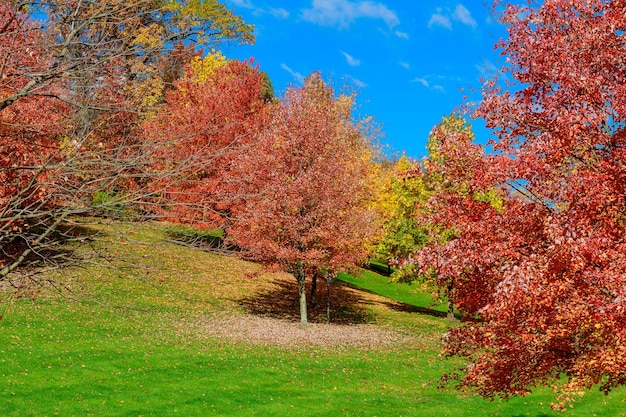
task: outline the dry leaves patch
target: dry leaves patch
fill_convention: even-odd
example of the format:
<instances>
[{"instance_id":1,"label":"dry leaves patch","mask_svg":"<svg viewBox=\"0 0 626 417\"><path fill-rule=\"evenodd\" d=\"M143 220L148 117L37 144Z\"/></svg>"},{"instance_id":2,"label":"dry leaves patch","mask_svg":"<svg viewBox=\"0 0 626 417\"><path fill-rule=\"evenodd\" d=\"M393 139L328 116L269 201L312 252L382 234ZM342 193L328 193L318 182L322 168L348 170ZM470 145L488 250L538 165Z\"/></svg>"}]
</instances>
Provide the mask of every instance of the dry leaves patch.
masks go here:
<instances>
[{"instance_id":1,"label":"dry leaves patch","mask_svg":"<svg viewBox=\"0 0 626 417\"><path fill-rule=\"evenodd\" d=\"M297 303L297 289L292 277L285 274L274 274L272 280L267 278L256 281L257 288L254 294L238 301L244 308L245 312L230 309L210 315L202 315L188 321L177 323L178 331L188 337L216 339L226 341L284 348L315 347L378 349L421 344L425 342L420 335L409 335L380 325L360 323L367 315L366 310L391 310L396 303L383 297L353 289L339 283L333 290L331 307L333 324L325 324L325 306L310 310L309 318L313 321L304 329L300 327ZM320 302L325 305L324 289L322 285L318 295Z\"/></svg>"},{"instance_id":2,"label":"dry leaves patch","mask_svg":"<svg viewBox=\"0 0 626 417\"><path fill-rule=\"evenodd\" d=\"M196 336L207 337L240 342L289 348L308 346L315 347L354 348L374 349L415 343L416 338L370 324L343 325L313 323L302 329L296 322L274 318L254 316L233 312L206 317L194 323L188 323L185 331L193 331Z\"/></svg>"}]
</instances>

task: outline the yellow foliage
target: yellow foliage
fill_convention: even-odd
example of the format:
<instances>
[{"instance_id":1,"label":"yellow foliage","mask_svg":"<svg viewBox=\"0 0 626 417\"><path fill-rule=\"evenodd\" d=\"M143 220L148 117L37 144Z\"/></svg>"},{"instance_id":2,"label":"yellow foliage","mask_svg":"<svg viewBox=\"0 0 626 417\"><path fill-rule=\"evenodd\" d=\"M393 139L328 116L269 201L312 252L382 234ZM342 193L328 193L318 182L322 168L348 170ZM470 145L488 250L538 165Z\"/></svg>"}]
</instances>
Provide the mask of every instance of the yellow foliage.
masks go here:
<instances>
[{"instance_id":1,"label":"yellow foliage","mask_svg":"<svg viewBox=\"0 0 626 417\"><path fill-rule=\"evenodd\" d=\"M140 84L137 89L137 95L140 99L140 108L145 109L150 109L159 103L162 97L164 89L164 85L163 80L159 77L153 77Z\"/></svg>"},{"instance_id":2,"label":"yellow foliage","mask_svg":"<svg viewBox=\"0 0 626 417\"><path fill-rule=\"evenodd\" d=\"M59 150L61 150L66 155L71 153L75 150L76 144L76 142L74 138L70 137L70 135L62 135L59 139Z\"/></svg>"},{"instance_id":3,"label":"yellow foliage","mask_svg":"<svg viewBox=\"0 0 626 417\"><path fill-rule=\"evenodd\" d=\"M137 106L139 110L149 116L151 110L162 100L165 87L162 77L154 75L150 77L139 78L133 83L126 84L125 92L130 98L133 104ZM135 63L132 68L132 72L139 74L148 74L152 72L153 68L143 63Z\"/></svg>"},{"instance_id":4,"label":"yellow foliage","mask_svg":"<svg viewBox=\"0 0 626 417\"><path fill-rule=\"evenodd\" d=\"M191 69L194 75L194 80L200 83L204 83L210 80L214 75L216 70L226 65L227 61L226 57L219 51L212 51L203 58L199 57L194 57L190 64Z\"/></svg>"},{"instance_id":5,"label":"yellow foliage","mask_svg":"<svg viewBox=\"0 0 626 417\"><path fill-rule=\"evenodd\" d=\"M416 216L419 214L417 206L428 199L429 193L420 175L415 175L411 172L419 169L418 165L403 155L394 165L384 168L381 178L379 198L377 202L377 207L383 218L384 235L378 244L377 249L378 256L382 259L403 258L423 246L426 238L425 230L418 224ZM405 278L405 273L410 273L410 270L404 270L401 275Z\"/></svg>"},{"instance_id":6,"label":"yellow foliage","mask_svg":"<svg viewBox=\"0 0 626 417\"><path fill-rule=\"evenodd\" d=\"M133 41L133 45L142 45L149 48L158 48L163 46L163 41L162 36L164 32L164 29L162 25L156 23L150 24L152 25L142 27L138 30Z\"/></svg>"},{"instance_id":7,"label":"yellow foliage","mask_svg":"<svg viewBox=\"0 0 626 417\"><path fill-rule=\"evenodd\" d=\"M208 32L198 31L199 42L204 42L208 38L228 38L239 41L242 43L254 43L253 25L246 24L240 17L234 14L221 3L217 0L190 0L183 2L172 0L165 5L165 9L176 14L182 25L183 23L192 27L199 27L205 22L211 22L210 27Z\"/></svg>"},{"instance_id":8,"label":"yellow foliage","mask_svg":"<svg viewBox=\"0 0 626 417\"><path fill-rule=\"evenodd\" d=\"M469 122L463 117L457 114L453 114L449 116L444 116L439 126L443 126L449 132L455 132L461 134L467 135L469 141L473 142L475 138L475 135ZM429 159L436 160L440 158L439 149L440 143L436 135L431 135L428 140L427 144L427 148L429 156Z\"/></svg>"},{"instance_id":9,"label":"yellow foliage","mask_svg":"<svg viewBox=\"0 0 626 417\"><path fill-rule=\"evenodd\" d=\"M504 200L495 188L493 188L488 190L480 192L474 193L472 197L477 201L488 203L497 211L501 214L504 208Z\"/></svg>"},{"instance_id":10,"label":"yellow foliage","mask_svg":"<svg viewBox=\"0 0 626 417\"><path fill-rule=\"evenodd\" d=\"M350 119L352 110L354 103L354 97L347 95L341 94L337 99L335 105L337 111L340 118L346 119Z\"/></svg>"}]
</instances>

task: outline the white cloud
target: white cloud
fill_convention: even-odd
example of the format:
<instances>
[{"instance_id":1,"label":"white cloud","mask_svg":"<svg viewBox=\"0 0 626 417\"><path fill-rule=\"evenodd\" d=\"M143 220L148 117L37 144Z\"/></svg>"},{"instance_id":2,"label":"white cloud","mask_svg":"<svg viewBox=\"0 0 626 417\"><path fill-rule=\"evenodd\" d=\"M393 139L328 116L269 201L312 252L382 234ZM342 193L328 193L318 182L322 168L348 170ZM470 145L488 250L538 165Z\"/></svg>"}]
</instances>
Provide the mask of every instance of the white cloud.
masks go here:
<instances>
[{"instance_id":1,"label":"white cloud","mask_svg":"<svg viewBox=\"0 0 626 417\"><path fill-rule=\"evenodd\" d=\"M360 61L349 54L345 52L340 50L339 52L346 58L347 63L351 66L358 66L360 65Z\"/></svg>"},{"instance_id":2,"label":"white cloud","mask_svg":"<svg viewBox=\"0 0 626 417\"><path fill-rule=\"evenodd\" d=\"M475 28L477 27L477 22L472 16L470 12L466 7L461 4L458 4L455 9L452 15L452 18L468 26Z\"/></svg>"},{"instance_id":3,"label":"white cloud","mask_svg":"<svg viewBox=\"0 0 626 417\"><path fill-rule=\"evenodd\" d=\"M435 13L432 14L428 23L428 28L432 29L437 26L452 30L453 28L452 21L457 22L475 29L478 27L478 23L472 16L470 11L462 4L457 4L453 12L449 9L444 10L441 8L437 8Z\"/></svg>"},{"instance_id":4,"label":"white cloud","mask_svg":"<svg viewBox=\"0 0 626 417\"><path fill-rule=\"evenodd\" d=\"M398 37L404 39L409 39L409 37L408 33L397 30L393 33Z\"/></svg>"},{"instance_id":5,"label":"white cloud","mask_svg":"<svg viewBox=\"0 0 626 417\"><path fill-rule=\"evenodd\" d=\"M449 17L446 16L440 13L436 13L431 16L431 17L428 23L428 28L431 29L436 26L440 26L450 30L452 29L452 25Z\"/></svg>"},{"instance_id":6,"label":"white cloud","mask_svg":"<svg viewBox=\"0 0 626 417\"><path fill-rule=\"evenodd\" d=\"M428 78L436 78L445 80L447 78L443 76L434 76L428 75L424 77L418 77L412 80L412 82L421 84L424 87L432 91L436 91L438 92L445 93L446 91L444 87L442 85L438 84L432 84L428 80Z\"/></svg>"},{"instance_id":7,"label":"white cloud","mask_svg":"<svg viewBox=\"0 0 626 417\"><path fill-rule=\"evenodd\" d=\"M363 88L367 87L367 84L362 81L357 79L353 79L353 83L359 88Z\"/></svg>"},{"instance_id":8,"label":"white cloud","mask_svg":"<svg viewBox=\"0 0 626 417\"><path fill-rule=\"evenodd\" d=\"M231 0L232 3L240 7L249 9L254 8L251 1L249 0Z\"/></svg>"},{"instance_id":9,"label":"white cloud","mask_svg":"<svg viewBox=\"0 0 626 417\"><path fill-rule=\"evenodd\" d=\"M403 61L399 61L398 64L404 68L406 69L410 69L410 64L408 63Z\"/></svg>"},{"instance_id":10,"label":"white cloud","mask_svg":"<svg viewBox=\"0 0 626 417\"><path fill-rule=\"evenodd\" d=\"M411 82L416 82L421 84L422 85L427 88L429 88L430 84L429 83L426 79L422 78L416 78Z\"/></svg>"},{"instance_id":11,"label":"white cloud","mask_svg":"<svg viewBox=\"0 0 626 417\"><path fill-rule=\"evenodd\" d=\"M362 18L379 19L384 21L389 28L397 26L400 22L395 12L383 4L375 1L328 0L312 0L312 7L302 11L302 18L307 21L324 26L338 26L339 28L346 29L356 20Z\"/></svg>"},{"instance_id":12,"label":"white cloud","mask_svg":"<svg viewBox=\"0 0 626 417\"><path fill-rule=\"evenodd\" d=\"M290 13L286 9L282 8L265 8L257 6L250 0L231 0L233 4L239 7L247 9L252 10L253 14L259 16L259 15L268 14L276 18L285 19L289 17Z\"/></svg>"},{"instance_id":13,"label":"white cloud","mask_svg":"<svg viewBox=\"0 0 626 417\"><path fill-rule=\"evenodd\" d=\"M304 81L304 76L298 72L295 71L285 64L283 62L281 65L281 68L288 72L290 74L291 74L294 79L301 83Z\"/></svg>"},{"instance_id":14,"label":"white cloud","mask_svg":"<svg viewBox=\"0 0 626 417\"><path fill-rule=\"evenodd\" d=\"M287 19L290 15L290 14L286 9L280 8L269 8L266 12L276 18L283 19Z\"/></svg>"}]
</instances>

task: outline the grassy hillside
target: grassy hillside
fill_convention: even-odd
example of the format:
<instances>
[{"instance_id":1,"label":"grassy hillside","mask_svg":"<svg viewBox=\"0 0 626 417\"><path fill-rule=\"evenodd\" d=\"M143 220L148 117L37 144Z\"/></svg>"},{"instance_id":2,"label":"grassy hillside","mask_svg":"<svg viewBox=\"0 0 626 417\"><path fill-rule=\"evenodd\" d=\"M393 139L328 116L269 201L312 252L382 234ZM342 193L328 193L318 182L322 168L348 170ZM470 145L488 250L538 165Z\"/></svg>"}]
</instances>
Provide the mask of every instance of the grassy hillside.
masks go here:
<instances>
[{"instance_id":1,"label":"grassy hillside","mask_svg":"<svg viewBox=\"0 0 626 417\"><path fill-rule=\"evenodd\" d=\"M373 293L378 294L405 304L408 310L444 316L448 308L447 303L438 303L434 301L431 294L421 289L419 285L407 283L390 283L389 278L370 270L363 270L361 274L357 276L344 273L338 275L338 279L353 286Z\"/></svg>"},{"instance_id":2,"label":"grassy hillside","mask_svg":"<svg viewBox=\"0 0 626 417\"><path fill-rule=\"evenodd\" d=\"M264 273L257 265L168 243L165 228L132 225L98 226L107 236L97 247L105 252L107 260L47 276L65 288L61 293L48 286L39 291L26 287L17 292L5 286L1 294L0 319L0 415L5 416L374 416L549 416L562 414L550 411L551 390L542 389L527 398L491 402L440 384L441 375L455 370L455 362L438 357L440 337L452 323L434 315L406 307L413 301L403 298L402 303L337 283L332 288L332 327L325 324L325 304L310 311L314 324L308 330L299 330L295 280L288 275ZM626 392L621 390L606 398L595 392L580 398L569 416L622 416ZM379 279L378 285L386 285L386 278L372 275L362 281ZM325 296L326 286L320 285L320 297ZM362 282L355 278L352 285Z\"/></svg>"}]
</instances>

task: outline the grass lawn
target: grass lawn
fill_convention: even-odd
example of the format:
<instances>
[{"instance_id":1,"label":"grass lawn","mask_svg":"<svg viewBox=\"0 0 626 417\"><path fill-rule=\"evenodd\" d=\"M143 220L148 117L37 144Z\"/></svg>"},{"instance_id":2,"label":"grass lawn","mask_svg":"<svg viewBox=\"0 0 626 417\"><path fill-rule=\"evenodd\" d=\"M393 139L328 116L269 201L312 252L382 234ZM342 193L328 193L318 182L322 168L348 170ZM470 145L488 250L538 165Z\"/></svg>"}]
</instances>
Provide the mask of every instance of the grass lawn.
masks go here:
<instances>
[{"instance_id":1,"label":"grass lawn","mask_svg":"<svg viewBox=\"0 0 626 417\"><path fill-rule=\"evenodd\" d=\"M344 273L338 274L338 279L353 286L384 296L411 306L432 310L445 313L448 307L446 303L434 303L431 294L422 290L419 285L406 283L390 283L389 278L370 270L362 270L361 274L356 277L352 275Z\"/></svg>"},{"instance_id":2,"label":"grass lawn","mask_svg":"<svg viewBox=\"0 0 626 417\"><path fill-rule=\"evenodd\" d=\"M111 255L122 256L136 267L128 270L123 263L112 262L118 268L90 267L62 271L51 277L69 288L61 294L45 288L37 297L18 297L11 291L2 292L0 308L0 416L401 416L557 416L549 407L553 393L543 388L525 398L491 402L468 393L461 393L448 386L439 389L441 374L455 370L455 362L438 357L439 339L451 323L434 315L407 311L370 294L338 286L333 289L336 295L333 317L348 327L352 321L367 322L414 337L414 345L380 349L338 348L315 346L291 348L206 336L197 327L207 318L226 313L270 314L258 308L273 293L275 304L295 312L281 311L296 327L297 302L285 288L272 282L296 283L281 275L263 273L256 265L163 242L164 230L130 225L107 228L108 241L104 243ZM567 416L626 416L626 390L619 390L607 398L595 391L580 398ZM398 295L403 303L421 303L417 295Z\"/></svg>"}]
</instances>

